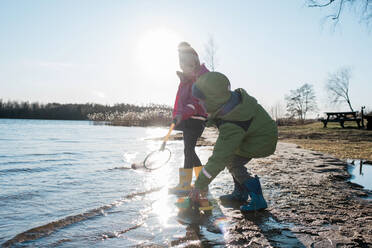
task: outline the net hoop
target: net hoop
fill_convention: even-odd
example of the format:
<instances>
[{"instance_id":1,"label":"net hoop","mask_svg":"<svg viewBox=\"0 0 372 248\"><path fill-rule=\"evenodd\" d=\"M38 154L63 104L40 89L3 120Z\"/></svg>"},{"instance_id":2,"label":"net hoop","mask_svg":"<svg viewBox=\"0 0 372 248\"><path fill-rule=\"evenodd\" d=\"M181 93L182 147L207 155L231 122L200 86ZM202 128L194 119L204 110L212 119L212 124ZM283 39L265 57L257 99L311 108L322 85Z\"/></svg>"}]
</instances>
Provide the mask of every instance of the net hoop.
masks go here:
<instances>
[{"instance_id":1,"label":"net hoop","mask_svg":"<svg viewBox=\"0 0 372 248\"><path fill-rule=\"evenodd\" d=\"M169 154L167 159L162 163L159 163L160 165L156 167L152 167L148 165L148 159L155 154L159 152L163 152L160 150L156 150L148 154L145 159L143 163L144 167L149 170L155 170L160 168L164 165L170 160L171 156L171 152L168 148L164 148L163 151L168 151Z\"/></svg>"}]
</instances>

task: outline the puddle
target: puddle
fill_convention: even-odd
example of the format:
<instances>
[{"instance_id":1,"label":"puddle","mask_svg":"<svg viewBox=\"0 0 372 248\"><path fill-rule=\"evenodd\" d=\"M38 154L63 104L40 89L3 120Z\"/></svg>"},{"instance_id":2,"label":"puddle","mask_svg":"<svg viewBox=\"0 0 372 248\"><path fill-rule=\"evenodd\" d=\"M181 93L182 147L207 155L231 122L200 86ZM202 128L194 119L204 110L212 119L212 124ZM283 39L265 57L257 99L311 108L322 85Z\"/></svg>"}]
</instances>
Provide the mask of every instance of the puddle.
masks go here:
<instances>
[{"instance_id":1,"label":"puddle","mask_svg":"<svg viewBox=\"0 0 372 248\"><path fill-rule=\"evenodd\" d=\"M361 160L349 160L347 161L348 165L348 171L351 175L350 182L358 184L364 187L365 189L372 190L372 164L363 163Z\"/></svg>"}]
</instances>

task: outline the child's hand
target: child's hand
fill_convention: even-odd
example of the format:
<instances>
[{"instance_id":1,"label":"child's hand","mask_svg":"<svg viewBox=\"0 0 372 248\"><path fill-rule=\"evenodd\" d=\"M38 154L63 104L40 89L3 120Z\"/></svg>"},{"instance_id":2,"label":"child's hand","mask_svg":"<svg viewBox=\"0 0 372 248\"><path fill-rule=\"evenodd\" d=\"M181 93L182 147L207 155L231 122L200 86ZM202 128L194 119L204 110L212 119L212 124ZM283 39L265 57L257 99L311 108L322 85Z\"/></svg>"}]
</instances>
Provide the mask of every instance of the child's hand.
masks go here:
<instances>
[{"instance_id":1,"label":"child's hand","mask_svg":"<svg viewBox=\"0 0 372 248\"><path fill-rule=\"evenodd\" d=\"M182 119L182 116L180 115L176 115L173 120L173 124L174 122L176 127L177 126L181 123Z\"/></svg>"},{"instance_id":2,"label":"child's hand","mask_svg":"<svg viewBox=\"0 0 372 248\"><path fill-rule=\"evenodd\" d=\"M195 202L198 202L203 199L206 199L207 191L198 189L198 188L193 187L188 196L189 196L190 199Z\"/></svg>"},{"instance_id":3,"label":"child's hand","mask_svg":"<svg viewBox=\"0 0 372 248\"><path fill-rule=\"evenodd\" d=\"M200 190L194 187L191 191L188 196L189 196L190 199L194 202L198 202L201 198L201 194Z\"/></svg>"}]
</instances>

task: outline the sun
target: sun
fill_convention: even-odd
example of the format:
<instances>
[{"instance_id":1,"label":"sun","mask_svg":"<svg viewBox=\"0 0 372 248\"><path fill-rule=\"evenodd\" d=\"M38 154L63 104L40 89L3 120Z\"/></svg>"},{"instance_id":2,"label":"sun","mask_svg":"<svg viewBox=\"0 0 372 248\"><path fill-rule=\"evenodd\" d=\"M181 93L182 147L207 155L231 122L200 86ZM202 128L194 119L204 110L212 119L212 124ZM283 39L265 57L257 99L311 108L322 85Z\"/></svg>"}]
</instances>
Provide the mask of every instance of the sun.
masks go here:
<instances>
[{"instance_id":1,"label":"sun","mask_svg":"<svg viewBox=\"0 0 372 248\"><path fill-rule=\"evenodd\" d=\"M142 70L146 73L153 75L160 76L168 73L177 69L178 67L178 59L177 46L180 41L178 35L174 32L168 29L164 28L157 28L148 31L142 35L140 39L139 39L137 52L136 54L137 60Z\"/></svg>"}]
</instances>

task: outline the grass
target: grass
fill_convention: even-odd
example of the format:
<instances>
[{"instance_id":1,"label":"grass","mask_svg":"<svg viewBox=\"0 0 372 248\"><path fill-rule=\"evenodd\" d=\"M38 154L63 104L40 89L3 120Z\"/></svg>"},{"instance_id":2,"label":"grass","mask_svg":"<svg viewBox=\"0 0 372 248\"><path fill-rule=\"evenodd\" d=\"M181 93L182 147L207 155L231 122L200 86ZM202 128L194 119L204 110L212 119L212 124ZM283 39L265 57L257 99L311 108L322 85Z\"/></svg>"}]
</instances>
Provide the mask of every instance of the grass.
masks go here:
<instances>
[{"instance_id":1,"label":"grass","mask_svg":"<svg viewBox=\"0 0 372 248\"><path fill-rule=\"evenodd\" d=\"M345 123L345 128L341 128L338 123L328 123L328 128L323 128L323 124L319 122L308 124L307 125L287 126L279 126L279 137L280 141L294 143L303 148L330 154L334 155L336 157L344 159L353 159L372 160L372 131L365 130L357 128L356 124L351 123Z\"/></svg>"},{"instance_id":2,"label":"grass","mask_svg":"<svg viewBox=\"0 0 372 248\"><path fill-rule=\"evenodd\" d=\"M171 109L159 108L149 109L135 112L131 111L121 112L118 111L112 112L95 113L87 115L89 119L95 121L100 122L104 121L105 124L117 126L169 126L172 120L172 114Z\"/></svg>"}]
</instances>

